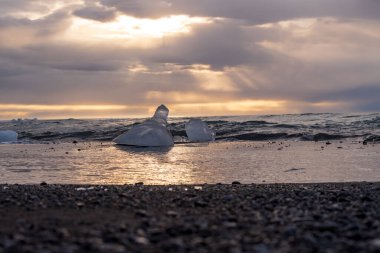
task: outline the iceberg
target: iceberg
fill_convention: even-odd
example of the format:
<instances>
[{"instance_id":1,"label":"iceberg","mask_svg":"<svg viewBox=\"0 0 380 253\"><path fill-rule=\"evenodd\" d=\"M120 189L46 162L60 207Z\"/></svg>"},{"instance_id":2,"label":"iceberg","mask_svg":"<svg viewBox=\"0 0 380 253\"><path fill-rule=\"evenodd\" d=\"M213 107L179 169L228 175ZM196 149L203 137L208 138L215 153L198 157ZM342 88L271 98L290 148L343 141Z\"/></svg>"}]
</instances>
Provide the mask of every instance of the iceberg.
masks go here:
<instances>
[{"instance_id":1,"label":"iceberg","mask_svg":"<svg viewBox=\"0 0 380 253\"><path fill-rule=\"evenodd\" d=\"M190 119L185 125L186 134L187 134L189 140L192 141L203 142L214 141L215 139L215 132L209 129L209 128L205 122L204 122L200 119Z\"/></svg>"},{"instance_id":2,"label":"iceberg","mask_svg":"<svg viewBox=\"0 0 380 253\"><path fill-rule=\"evenodd\" d=\"M5 131L0 131L0 143L5 142L13 142L17 141L18 135L15 131L7 130L3 130Z\"/></svg>"},{"instance_id":3,"label":"iceberg","mask_svg":"<svg viewBox=\"0 0 380 253\"><path fill-rule=\"evenodd\" d=\"M116 144L123 145L139 146L148 147L170 146L174 146L173 138L171 134L167 128L167 119L169 112L168 108L164 105L160 105L156 110L154 116L150 119L138 125L132 127L131 129L117 137L113 140Z\"/></svg>"}]
</instances>

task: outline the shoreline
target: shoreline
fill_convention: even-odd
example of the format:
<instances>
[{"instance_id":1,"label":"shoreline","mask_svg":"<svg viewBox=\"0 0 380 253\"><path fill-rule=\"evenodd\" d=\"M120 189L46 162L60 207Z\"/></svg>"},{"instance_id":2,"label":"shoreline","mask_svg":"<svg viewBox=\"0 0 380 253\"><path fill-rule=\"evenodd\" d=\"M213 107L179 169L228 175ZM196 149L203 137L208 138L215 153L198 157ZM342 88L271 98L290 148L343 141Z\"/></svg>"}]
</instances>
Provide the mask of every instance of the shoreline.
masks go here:
<instances>
[{"instance_id":1,"label":"shoreline","mask_svg":"<svg viewBox=\"0 0 380 253\"><path fill-rule=\"evenodd\" d=\"M141 185L68 185L60 184L26 185L0 184L0 252L235 252L380 252L380 182L348 182L344 183L245 184Z\"/></svg>"},{"instance_id":2,"label":"shoreline","mask_svg":"<svg viewBox=\"0 0 380 253\"><path fill-rule=\"evenodd\" d=\"M143 182L150 185L189 184L202 182L211 184L238 181L245 183L290 183L321 182L380 181L380 151L377 146L351 142L330 141L325 143L305 142L219 142L204 144L179 145L170 149L121 147L108 143L70 143L9 145L1 146L0 162L2 166L0 173L2 183L30 183L37 184L43 181L50 183L73 184L132 184L138 182Z\"/></svg>"}]
</instances>

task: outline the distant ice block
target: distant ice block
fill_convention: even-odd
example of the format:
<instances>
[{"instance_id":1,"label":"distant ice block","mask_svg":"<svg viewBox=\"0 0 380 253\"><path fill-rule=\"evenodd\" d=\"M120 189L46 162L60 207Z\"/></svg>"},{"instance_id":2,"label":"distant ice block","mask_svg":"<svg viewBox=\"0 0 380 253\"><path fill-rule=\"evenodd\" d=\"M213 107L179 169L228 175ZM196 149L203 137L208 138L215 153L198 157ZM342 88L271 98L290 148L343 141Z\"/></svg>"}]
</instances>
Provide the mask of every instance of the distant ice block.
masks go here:
<instances>
[{"instance_id":1,"label":"distant ice block","mask_svg":"<svg viewBox=\"0 0 380 253\"><path fill-rule=\"evenodd\" d=\"M215 140L215 135L214 131L210 130L206 123L199 119L190 119L185 125L186 134L187 134L189 140L192 141L206 142Z\"/></svg>"},{"instance_id":2,"label":"distant ice block","mask_svg":"<svg viewBox=\"0 0 380 253\"><path fill-rule=\"evenodd\" d=\"M0 131L0 143L3 142L12 142L17 141L18 134L14 131L8 130L4 130L6 131Z\"/></svg>"},{"instance_id":3,"label":"distant ice block","mask_svg":"<svg viewBox=\"0 0 380 253\"><path fill-rule=\"evenodd\" d=\"M134 126L128 131L115 138L113 141L118 144L123 145L143 146L147 147L164 146L173 146L174 144L172 135L170 133L166 128L169 111L167 107L161 104L156 110L154 116L150 119L138 125Z\"/></svg>"}]
</instances>

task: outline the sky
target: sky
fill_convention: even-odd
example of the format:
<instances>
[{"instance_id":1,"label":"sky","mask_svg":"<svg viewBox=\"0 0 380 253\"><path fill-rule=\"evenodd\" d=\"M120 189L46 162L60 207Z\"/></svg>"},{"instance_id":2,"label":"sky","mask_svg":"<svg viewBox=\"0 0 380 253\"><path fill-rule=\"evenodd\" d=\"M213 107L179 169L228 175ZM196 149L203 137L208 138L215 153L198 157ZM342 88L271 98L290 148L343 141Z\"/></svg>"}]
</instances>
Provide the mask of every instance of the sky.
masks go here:
<instances>
[{"instance_id":1,"label":"sky","mask_svg":"<svg viewBox=\"0 0 380 253\"><path fill-rule=\"evenodd\" d=\"M169 107L171 116L248 115L316 112L367 112L380 111L380 1L376 0L157 0L0 0L0 15L0 119L27 118L60 118L143 117L151 115L159 104L164 104Z\"/></svg>"}]
</instances>

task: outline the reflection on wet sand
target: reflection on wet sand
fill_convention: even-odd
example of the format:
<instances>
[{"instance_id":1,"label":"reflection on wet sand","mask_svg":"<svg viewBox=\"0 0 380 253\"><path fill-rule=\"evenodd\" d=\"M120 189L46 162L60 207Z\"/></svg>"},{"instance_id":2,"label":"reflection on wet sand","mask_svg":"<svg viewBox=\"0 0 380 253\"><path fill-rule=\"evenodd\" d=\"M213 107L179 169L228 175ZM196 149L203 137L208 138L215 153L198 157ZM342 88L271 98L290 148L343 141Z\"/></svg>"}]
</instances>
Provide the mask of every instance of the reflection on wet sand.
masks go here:
<instances>
[{"instance_id":1,"label":"reflection on wet sand","mask_svg":"<svg viewBox=\"0 0 380 253\"><path fill-rule=\"evenodd\" d=\"M294 142L290 141L281 143L255 142L236 142L192 143L177 145L171 148L118 146L108 142L103 144L98 142L72 144L74 143L44 144L26 144L0 145L0 183L39 183L44 180L50 183L91 184L131 184L142 181L146 184L173 184L228 183L239 181L243 183L268 183L305 182L380 181L378 145L364 145L354 142L344 143L334 142L322 149L320 143L308 142Z\"/></svg>"},{"instance_id":2,"label":"reflection on wet sand","mask_svg":"<svg viewBox=\"0 0 380 253\"><path fill-rule=\"evenodd\" d=\"M122 151L139 154L165 154L169 152L172 148L172 146L164 147L145 147L135 146L119 145L115 145L116 148Z\"/></svg>"}]
</instances>

